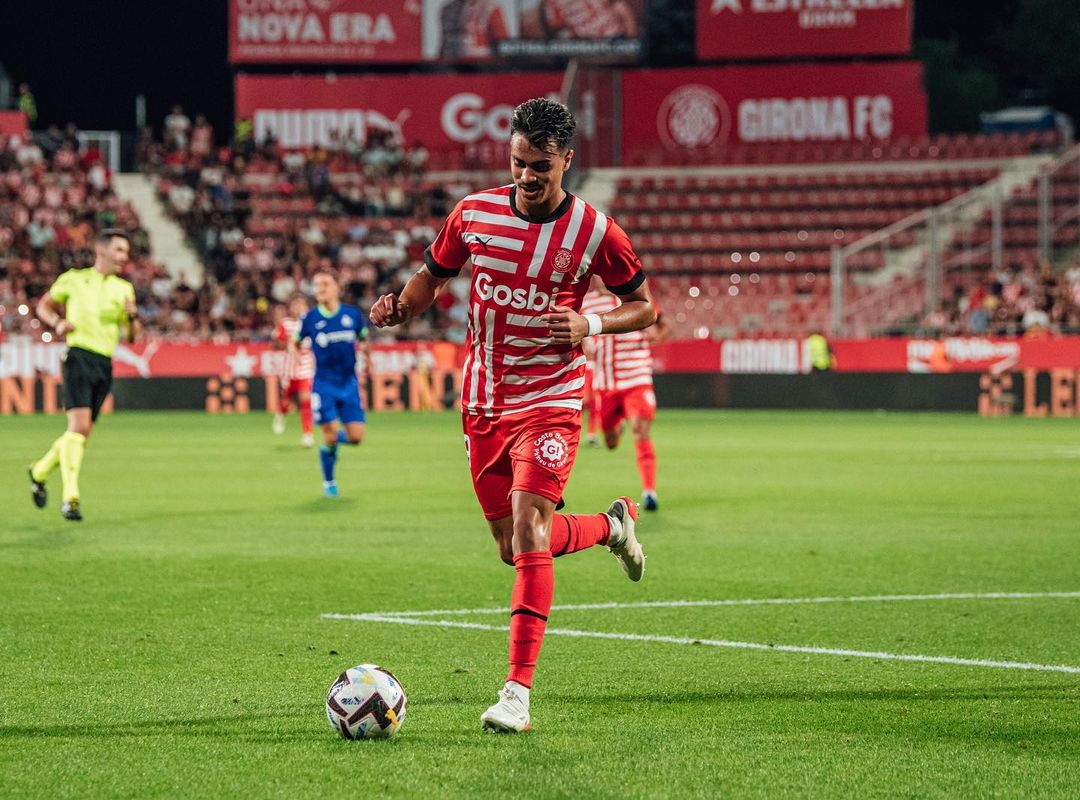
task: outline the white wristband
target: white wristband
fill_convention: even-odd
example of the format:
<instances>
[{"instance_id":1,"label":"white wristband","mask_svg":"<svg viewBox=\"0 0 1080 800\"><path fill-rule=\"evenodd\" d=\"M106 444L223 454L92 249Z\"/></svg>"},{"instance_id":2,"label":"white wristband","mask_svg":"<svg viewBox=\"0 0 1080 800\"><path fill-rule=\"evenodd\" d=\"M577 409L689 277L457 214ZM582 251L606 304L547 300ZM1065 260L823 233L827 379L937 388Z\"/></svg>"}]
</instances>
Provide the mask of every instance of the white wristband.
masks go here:
<instances>
[{"instance_id":1,"label":"white wristband","mask_svg":"<svg viewBox=\"0 0 1080 800\"><path fill-rule=\"evenodd\" d=\"M586 314L582 316L584 317L588 323L588 331L586 335L587 337L597 335L601 333L603 328L602 320L599 314Z\"/></svg>"}]
</instances>

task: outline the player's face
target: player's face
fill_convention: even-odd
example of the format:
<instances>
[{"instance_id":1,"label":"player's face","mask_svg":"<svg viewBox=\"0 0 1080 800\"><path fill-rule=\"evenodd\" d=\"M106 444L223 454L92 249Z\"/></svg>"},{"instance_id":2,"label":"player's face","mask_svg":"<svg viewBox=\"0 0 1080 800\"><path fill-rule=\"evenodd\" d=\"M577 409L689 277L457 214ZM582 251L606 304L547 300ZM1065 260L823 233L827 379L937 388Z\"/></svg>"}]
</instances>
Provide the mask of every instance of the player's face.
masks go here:
<instances>
[{"instance_id":1,"label":"player's face","mask_svg":"<svg viewBox=\"0 0 1080 800\"><path fill-rule=\"evenodd\" d=\"M313 284L313 289L316 301L323 305L327 305L332 303L338 299L339 289L337 282L331 277L325 274L320 274L315 276Z\"/></svg>"},{"instance_id":2,"label":"player's face","mask_svg":"<svg viewBox=\"0 0 1080 800\"><path fill-rule=\"evenodd\" d=\"M514 182L517 188L518 196L525 207L551 211L558 202L563 175L569 167L573 156L572 148L561 153L552 142L543 149L535 146L522 134L514 134L511 140L511 169Z\"/></svg>"},{"instance_id":3,"label":"player's face","mask_svg":"<svg viewBox=\"0 0 1080 800\"><path fill-rule=\"evenodd\" d=\"M99 243L96 247L98 256L113 272L119 272L128 261L130 256L130 248L129 244L126 240L119 237L114 237L104 244Z\"/></svg>"}]
</instances>

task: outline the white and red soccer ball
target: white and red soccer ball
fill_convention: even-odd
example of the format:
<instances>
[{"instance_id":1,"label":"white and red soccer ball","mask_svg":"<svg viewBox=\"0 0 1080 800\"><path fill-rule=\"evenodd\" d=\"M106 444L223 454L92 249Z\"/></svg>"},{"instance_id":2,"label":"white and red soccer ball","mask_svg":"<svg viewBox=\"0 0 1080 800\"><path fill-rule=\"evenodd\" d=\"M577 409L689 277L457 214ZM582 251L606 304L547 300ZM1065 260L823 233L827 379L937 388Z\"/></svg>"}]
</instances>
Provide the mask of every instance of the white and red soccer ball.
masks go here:
<instances>
[{"instance_id":1,"label":"white and red soccer ball","mask_svg":"<svg viewBox=\"0 0 1080 800\"><path fill-rule=\"evenodd\" d=\"M407 701L404 690L400 683L389 671L373 664L363 664L348 669L340 675L330 688L326 700L326 714L330 725L345 739L367 739L392 737L398 732L406 715Z\"/></svg>"}]
</instances>

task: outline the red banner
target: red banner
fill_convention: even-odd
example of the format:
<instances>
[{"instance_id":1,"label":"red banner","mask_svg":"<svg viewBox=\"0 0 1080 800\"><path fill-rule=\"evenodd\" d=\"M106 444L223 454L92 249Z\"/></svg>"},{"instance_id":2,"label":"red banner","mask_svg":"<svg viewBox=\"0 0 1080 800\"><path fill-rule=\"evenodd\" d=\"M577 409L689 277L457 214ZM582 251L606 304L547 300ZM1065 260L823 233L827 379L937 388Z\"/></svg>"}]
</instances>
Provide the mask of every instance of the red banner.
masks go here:
<instances>
[{"instance_id":1,"label":"red banner","mask_svg":"<svg viewBox=\"0 0 1080 800\"><path fill-rule=\"evenodd\" d=\"M490 74L470 75L337 77L307 76L286 77L241 75L236 78L236 115L253 120L257 140L272 133L283 148L305 148L315 144L330 145L332 132L343 138L351 131L363 141L371 130L392 131L406 144L421 142L432 152L461 152L469 146L486 145L497 150L498 164L508 164L509 125L514 106L533 97L558 94L562 76L558 71L509 75Z\"/></svg>"},{"instance_id":2,"label":"red banner","mask_svg":"<svg viewBox=\"0 0 1080 800\"><path fill-rule=\"evenodd\" d=\"M6 111L0 110L0 135L5 136L21 136L25 134L27 130L27 122L26 115L21 111Z\"/></svg>"},{"instance_id":3,"label":"red banner","mask_svg":"<svg viewBox=\"0 0 1080 800\"><path fill-rule=\"evenodd\" d=\"M636 149L665 152L674 161L696 153L714 153L734 145L820 143L888 140L895 137L927 134L927 104L923 88L921 63L905 62L884 64L835 65L811 64L784 66L680 69L670 70L632 70L624 73L623 138L625 155Z\"/></svg>"},{"instance_id":4,"label":"red banner","mask_svg":"<svg viewBox=\"0 0 1080 800\"><path fill-rule=\"evenodd\" d=\"M909 53L912 37L912 0L832 0L825 2L810 0L697 0L697 54L699 59L727 59L894 54L900 55Z\"/></svg>"},{"instance_id":5,"label":"red banner","mask_svg":"<svg viewBox=\"0 0 1080 800\"><path fill-rule=\"evenodd\" d=\"M1027 370L1046 371L1057 369L1080 370L1080 336L1035 339L1003 339L960 337L944 339L945 359L933 359L934 339L871 339L830 341L837 372L929 373L936 370L985 373L1003 373ZM264 343L198 344L153 341L118 347L112 362L115 377L205 377L229 374L239 378L257 377L277 374L281 353ZM721 341L701 340L665 342L653 346L655 372L661 373L798 374L812 371L805 339L733 339ZM422 365L447 372L460 368L464 359L464 346L442 342L405 342L372 346L371 363L364 368L372 374L406 373ZM0 344L0 377L60 376L65 345L34 342L24 339Z\"/></svg>"},{"instance_id":6,"label":"red banner","mask_svg":"<svg viewBox=\"0 0 1080 800\"><path fill-rule=\"evenodd\" d=\"M420 60L421 40L421 0L278 0L229 0L229 54L231 63L329 63L414 62Z\"/></svg>"}]
</instances>

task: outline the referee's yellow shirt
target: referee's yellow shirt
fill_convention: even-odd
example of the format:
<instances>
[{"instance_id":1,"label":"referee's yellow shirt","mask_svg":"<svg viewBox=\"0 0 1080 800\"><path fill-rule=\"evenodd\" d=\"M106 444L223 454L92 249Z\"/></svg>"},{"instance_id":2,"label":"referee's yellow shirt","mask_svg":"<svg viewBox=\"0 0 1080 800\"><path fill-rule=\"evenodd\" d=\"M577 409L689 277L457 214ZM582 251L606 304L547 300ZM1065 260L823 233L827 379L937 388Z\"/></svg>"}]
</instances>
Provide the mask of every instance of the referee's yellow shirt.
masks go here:
<instances>
[{"instance_id":1,"label":"referee's yellow shirt","mask_svg":"<svg viewBox=\"0 0 1080 800\"><path fill-rule=\"evenodd\" d=\"M80 269L72 269L60 275L49 290L51 297L56 301L65 305L65 317L74 325L74 330L68 332L66 339L69 346L81 348L111 358L119 341L121 325L127 321L127 314L124 308L126 300L135 301L134 287L130 282L115 275L104 275L92 267Z\"/></svg>"}]
</instances>

